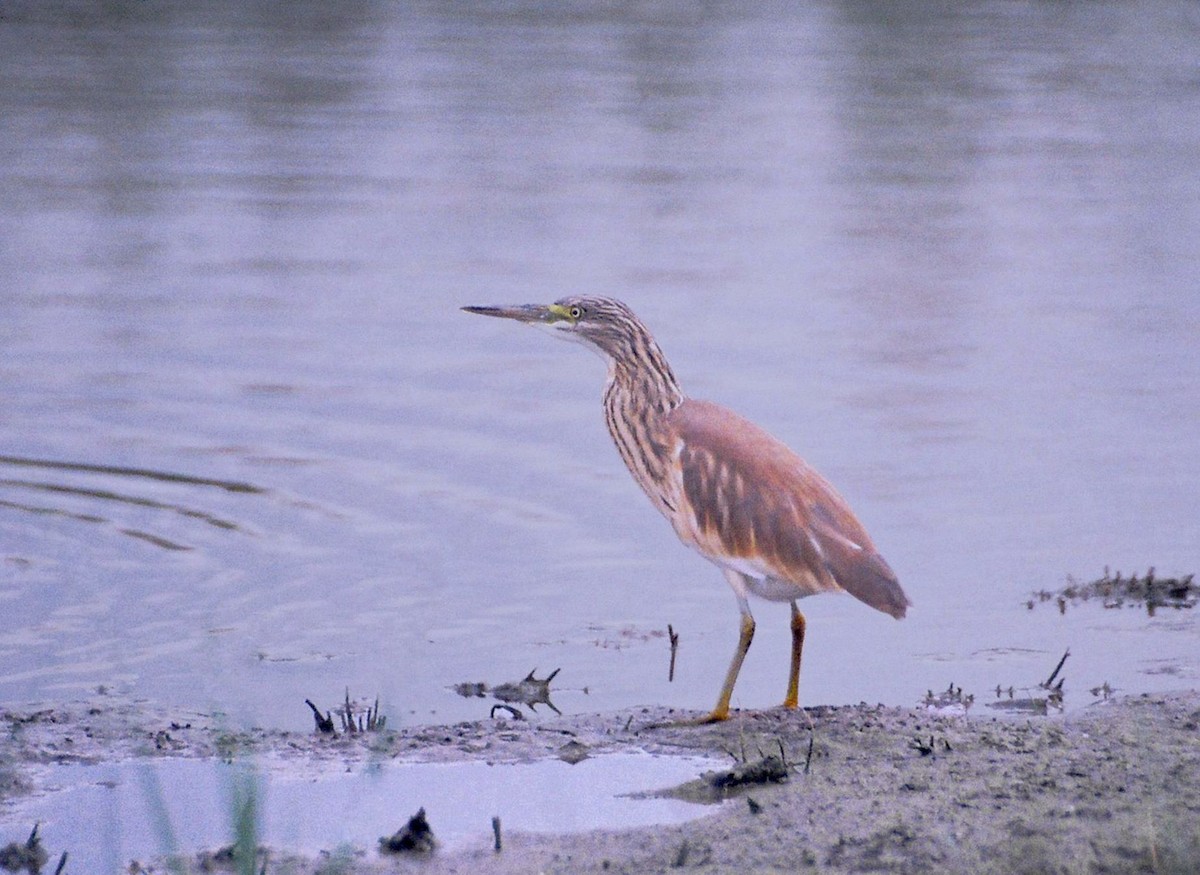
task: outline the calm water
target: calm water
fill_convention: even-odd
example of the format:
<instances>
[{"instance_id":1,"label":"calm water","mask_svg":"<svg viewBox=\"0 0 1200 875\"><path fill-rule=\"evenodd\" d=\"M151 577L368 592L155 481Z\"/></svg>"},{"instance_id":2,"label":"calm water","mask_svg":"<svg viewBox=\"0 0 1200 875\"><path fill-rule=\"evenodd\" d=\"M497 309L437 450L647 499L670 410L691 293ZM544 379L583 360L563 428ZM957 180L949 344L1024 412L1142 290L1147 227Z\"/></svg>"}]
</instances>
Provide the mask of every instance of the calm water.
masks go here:
<instances>
[{"instance_id":1,"label":"calm water","mask_svg":"<svg viewBox=\"0 0 1200 875\"><path fill-rule=\"evenodd\" d=\"M344 763L305 762L298 775L296 761L262 760L256 767L216 760L161 759L93 766L58 766L47 768L41 782L50 792L19 800L4 809L14 837L24 841L31 823L40 823L39 833L55 864L65 848L76 871L126 873L130 861L228 846L234 834L232 818L248 803L256 807L260 840L268 845L311 854L345 845L374 850L381 835L392 835L422 806L440 847L449 851L493 846L492 816L501 817L502 837L531 832L576 832L681 823L712 812L712 806L645 795L681 784L728 763L696 757L655 757L645 754L614 754L588 758L571 766L558 758L534 763L491 765L480 761L448 764L386 763L349 771Z\"/></svg>"},{"instance_id":2,"label":"calm water","mask_svg":"<svg viewBox=\"0 0 1200 875\"><path fill-rule=\"evenodd\" d=\"M736 638L736 608L719 573L681 546L627 476L602 426L598 359L521 327L461 314L459 304L548 301L570 292L605 292L627 299L654 329L689 392L734 406L790 443L842 488L916 603L901 624L845 598L813 598L801 696L808 702L909 702L952 681L976 692L1043 679L1066 647L1069 705L1103 681L1128 692L1195 685L1200 668L1200 627L1191 612L1025 609L1027 593L1114 570L1200 571L1200 255L1200 8L1193 3L742 4L737 11L684 4L4 2L0 30L0 701L71 698L102 686L299 729L311 722L302 700L379 694L394 723L484 717L490 704L449 690L460 681L499 683L561 667L554 704L567 711L650 703L710 707ZM786 607L765 604L734 704L759 708L783 698L788 640ZM682 635L675 682L667 683L667 623Z\"/></svg>"}]
</instances>

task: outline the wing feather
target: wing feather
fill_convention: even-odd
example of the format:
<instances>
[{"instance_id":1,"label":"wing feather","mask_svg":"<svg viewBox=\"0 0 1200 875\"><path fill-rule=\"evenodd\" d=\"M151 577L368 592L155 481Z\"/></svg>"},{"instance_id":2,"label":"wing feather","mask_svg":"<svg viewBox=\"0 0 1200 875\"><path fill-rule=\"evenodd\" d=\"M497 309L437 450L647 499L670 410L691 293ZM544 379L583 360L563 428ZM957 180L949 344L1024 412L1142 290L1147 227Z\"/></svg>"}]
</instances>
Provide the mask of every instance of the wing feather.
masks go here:
<instances>
[{"instance_id":1,"label":"wing feather","mask_svg":"<svg viewBox=\"0 0 1200 875\"><path fill-rule=\"evenodd\" d=\"M843 589L867 604L897 618L904 616L909 602L892 571L846 503L831 485L789 448L752 423L716 404L688 399L669 415L677 441L686 526L675 520L678 534L714 560L728 559L762 571L763 576L793 583L802 595Z\"/></svg>"}]
</instances>

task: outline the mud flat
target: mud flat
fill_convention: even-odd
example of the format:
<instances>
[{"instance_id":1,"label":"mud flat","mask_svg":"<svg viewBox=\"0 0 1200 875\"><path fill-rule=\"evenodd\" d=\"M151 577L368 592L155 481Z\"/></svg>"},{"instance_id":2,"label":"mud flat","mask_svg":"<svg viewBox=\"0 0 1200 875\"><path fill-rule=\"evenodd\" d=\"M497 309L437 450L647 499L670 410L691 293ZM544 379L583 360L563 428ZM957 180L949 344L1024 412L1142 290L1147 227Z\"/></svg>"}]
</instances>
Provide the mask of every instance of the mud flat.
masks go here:
<instances>
[{"instance_id":1,"label":"mud flat","mask_svg":"<svg viewBox=\"0 0 1200 875\"><path fill-rule=\"evenodd\" d=\"M306 769L316 762L528 762L550 758L573 760L631 751L720 757L734 772L701 777L669 792L691 800L726 799L690 822L626 830L542 835L505 830L497 853L489 825L481 823L479 841L425 852L382 856L376 846L302 855L282 846L267 849L266 872L312 875L340 872L503 873L556 872L970 872L975 873L1200 872L1200 692L1116 698L1065 716L1000 716L978 707L965 714L867 705L740 713L717 727L671 725L688 715L655 708L527 720L498 719L445 726L419 726L347 735L230 729L219 715L160 708L148 703L103 696L79 704L0 708L0 797L6 806L43 792L39 782L50 764L111 762L164 756L194 758L270 756L276 767ZM199 857L190 853L183 861L143 860L126 871L202 871ZM420 802L377 827L380 836L398 831ZM202 863L219 871L221 856L215 847ZM53 873L61 848L47 847Z\"/></svg>"}]
</instances>

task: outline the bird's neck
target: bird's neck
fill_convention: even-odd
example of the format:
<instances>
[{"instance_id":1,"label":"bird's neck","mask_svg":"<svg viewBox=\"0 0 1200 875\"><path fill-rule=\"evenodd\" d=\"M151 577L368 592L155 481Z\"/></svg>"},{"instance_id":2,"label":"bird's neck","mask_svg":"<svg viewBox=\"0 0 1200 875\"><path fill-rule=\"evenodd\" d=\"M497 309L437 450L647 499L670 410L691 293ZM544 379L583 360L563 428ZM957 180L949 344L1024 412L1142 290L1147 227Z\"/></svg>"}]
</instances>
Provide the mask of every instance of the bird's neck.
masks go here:
<instances>
[{"instance_id":1,"label":"bird's neck","mask_svg":"<svg viewBox=\"0 0 1200 875\"><path fill-rule=\"evenodd\" d=\"M683 402L684 396L670 368L657 345L651 341L644 360L610 360L608 379L604 393L606 425L621 456L634 478L661 511L668 514L671 505L665 487L670 459L673 451L666 417Z\"/></svg>"},{"instance_id":2,"label":"bird's neck","mask_svg":"<svg viewBox=\"0 0 1200 875\"><path fill-rule=\"evenodd\" d=\"M605 390L606 407L610 400L618 401L627 412L640 418L667 415L684 401L684 396L670 366L656 343L651 338L646 347L635 357L609 360L607 383Z\"/></svg>"}]
</instances>

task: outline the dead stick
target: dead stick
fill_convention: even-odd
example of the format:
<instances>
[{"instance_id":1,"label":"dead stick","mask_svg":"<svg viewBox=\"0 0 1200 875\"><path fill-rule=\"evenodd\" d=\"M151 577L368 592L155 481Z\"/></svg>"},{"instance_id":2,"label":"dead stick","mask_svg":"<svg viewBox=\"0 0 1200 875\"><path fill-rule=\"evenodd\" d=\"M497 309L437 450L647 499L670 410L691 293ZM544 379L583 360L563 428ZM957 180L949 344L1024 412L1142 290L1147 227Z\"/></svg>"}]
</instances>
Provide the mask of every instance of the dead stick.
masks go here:
<instances>
[{"instance_id":1,"label":"dead stick","mask_svg":"<svg viewBox=\"0 0 1200 875\"><path fill-rule=\"evenodd\" d=\"M1064 653L1062 657L1059 661L1056 667L1048 679L1043 685L1046 688L1050 688L1064 665L1069 655L1069 647Z\"/></svg>"},{"instance_id":2,"label":"dead stick","mask_svg":"<svg viewBox=\"0 0 1200 875\"><path fill-rule=\"evenodd\" d=\"M501 822L499 816L493 816L492 821L492 825L494 836L494 851L498 853L502 850L501 829Z\"/></svg>"},{"instance_id":3,"label":"dead stick","mask_svg":"<svg viewBox=\"0 0 1200 875\"><path fill-rule=\"evenodd\" d=\"M674 677L679 636L673 629L672 625L668 623L668 631L670 646L669 682L673 682Z\"/></svg>"},{"instance_id":4,"label":"dead stick","mask_svg":"<svg viewBox=\"0 0 1200 875\"><path fill-rule=\"evenodd\" d=\"M311 700L306 699L305 702L312 710L318 731L327 734L335 732L335 726L328 711L323 717L317 707Z\"/></svg>"}]
</instances>

